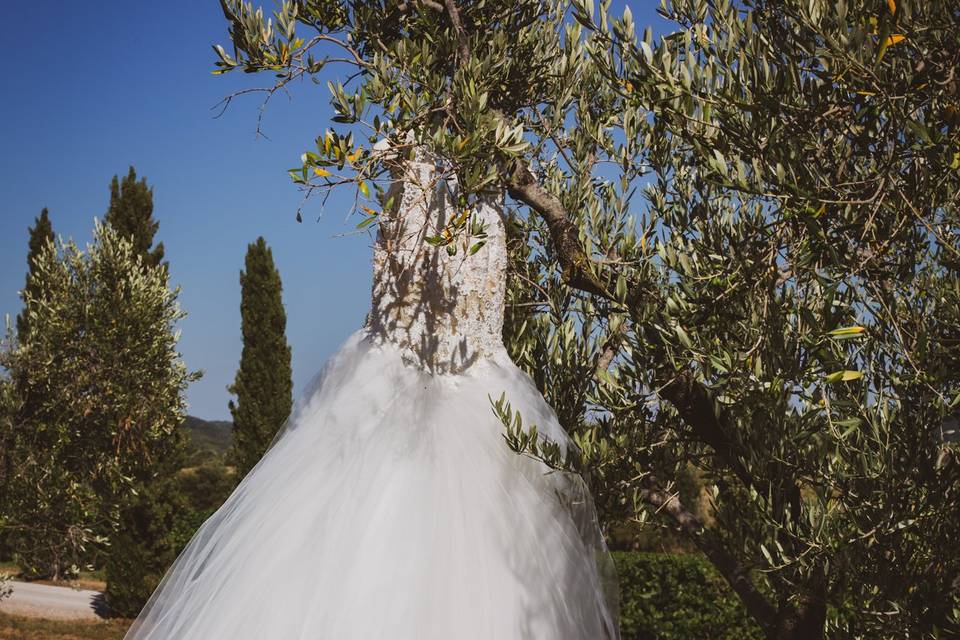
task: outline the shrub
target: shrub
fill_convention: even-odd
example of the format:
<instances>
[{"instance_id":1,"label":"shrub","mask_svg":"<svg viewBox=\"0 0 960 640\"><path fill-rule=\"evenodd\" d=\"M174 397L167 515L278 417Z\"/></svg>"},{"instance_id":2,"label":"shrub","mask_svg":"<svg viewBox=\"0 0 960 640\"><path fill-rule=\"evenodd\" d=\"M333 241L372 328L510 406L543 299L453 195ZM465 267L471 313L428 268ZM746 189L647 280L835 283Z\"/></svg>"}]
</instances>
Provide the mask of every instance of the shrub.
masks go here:
<instances>
[{"instance_id":1,"label":"shrub","mask_svg":"<svg viewBox=\"0 0 960 640\"><path fill-rule=\"evenodd\" d=\"M178 553L185 547L199 528L223 503L236 485L236 474L234 468L224 465L215 459L196 467L181 469L176 478L177 491L186 506L178 515L170 533L171 539Z\"/></svg>"},{"instance_id":2,"label":"shrub","mask_svg":"<svg viewBox=\"0 0 960 640\"><path fill-rule=\"evenodd\" d=\"M621 592L620 615L622 640L762 640L763 636L760 630L751 620L735 595L707 561L699 555L634 552L615 552L613 556L617 569Z\"/></svg>"}]
</instances>

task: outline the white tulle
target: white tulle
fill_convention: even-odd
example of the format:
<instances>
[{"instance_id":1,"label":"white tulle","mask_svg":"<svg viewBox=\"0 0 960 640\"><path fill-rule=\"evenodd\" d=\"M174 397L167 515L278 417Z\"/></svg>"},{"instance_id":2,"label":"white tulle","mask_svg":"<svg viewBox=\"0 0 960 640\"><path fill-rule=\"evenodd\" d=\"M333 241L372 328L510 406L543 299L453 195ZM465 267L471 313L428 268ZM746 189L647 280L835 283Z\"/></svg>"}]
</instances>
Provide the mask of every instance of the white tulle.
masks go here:
<instances>
[{"instance_id":1,"label":"white tulle","mask_svg":"<svg viewBox=\"0 0 960 640\"><path fill-rule=\"evenodd\" d=\"M126 636L127 640L294 640L581 640L617 637L613 608L607 598L606 557L589 500L574 477L548 472L542 464L509 451L488 399L504 392L526 421L561 444L568 442L554 415L528 377L504 357L489 358L454 376L431 373L407 363L398 349L363 330L350 339L301 397L289 422L268 453L194 537Z\"/></svg>"}]
</instances>

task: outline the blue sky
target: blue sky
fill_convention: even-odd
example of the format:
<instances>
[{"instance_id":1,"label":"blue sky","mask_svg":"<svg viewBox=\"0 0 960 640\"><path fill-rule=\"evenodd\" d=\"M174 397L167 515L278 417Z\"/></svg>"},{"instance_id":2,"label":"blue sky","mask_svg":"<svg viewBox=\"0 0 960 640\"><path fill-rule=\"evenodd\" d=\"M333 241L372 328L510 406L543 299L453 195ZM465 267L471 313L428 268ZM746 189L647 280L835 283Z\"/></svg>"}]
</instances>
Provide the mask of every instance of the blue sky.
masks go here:
<instances>
[{"instance_id":1,"label":"blue sky","mask_svg":"<svg viewBox=\"0 0 960 640\"><path fill-rule=\"evenodd\" d=\"M208 419L228 419L226 386L232 381L240 356L239 273L247 244L262 234L271 246L283 281L296 389L301 388L348 335L361 326L369 304L370 236L353 234L354 221L345 221L352 193L334 192L321 215L318 204L308 203L302 225L294 220L302 198L285 171L331 122L326 89L308 82L292 89L292 101L278 94L270 103L262 127L269 140L255 138L259 98L237 100L221 118L214 120L211 107L231 91L271 80L235 74L213 77L213 43L227 44L226 27L217 0L170 0L162 3L119 0L91 3L34 0L6 6L8 59L0 102L0 316L18 314L25 271L27 229L44 206L49 208L55 233L83 244L90 240L94 216L101 219L107 207L109 179L132 166L154 186L155 216L161 225L156 240L164 242L173 284L181 286L181 305L189 315L182 323L181 351L189 368L204 370L204 377L188 390L189 413ZM655 20L655 1L631 3L638 28Z\"/></svg>"}]
</instances>

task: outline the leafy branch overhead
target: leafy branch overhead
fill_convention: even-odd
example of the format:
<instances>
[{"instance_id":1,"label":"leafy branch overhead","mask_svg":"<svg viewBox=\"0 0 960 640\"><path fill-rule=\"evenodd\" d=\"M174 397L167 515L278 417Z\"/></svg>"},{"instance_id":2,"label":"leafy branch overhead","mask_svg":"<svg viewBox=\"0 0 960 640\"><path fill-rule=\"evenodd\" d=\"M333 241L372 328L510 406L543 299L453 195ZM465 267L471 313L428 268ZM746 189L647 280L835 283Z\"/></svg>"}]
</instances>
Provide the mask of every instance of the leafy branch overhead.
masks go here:
<instances>
[{"instance_id":1,"label":"leafy branch overhead","mask_svg":"<svg viewBox=\"0 0 960 640\"><path fill-rule=\"evenodd\" d=\"M665 520L685 533L716 565L769 638L945 636L958 631L960 559L942 552L960 538L960 474L954 446L945 440L960 406L960 78L960 15L954 3L881 0L672 0L659 8L670 29L658 35L636 23L630 9L613 16L610 1L459 0L390 2L283 1L271 15L244 2L222 0L234 48L217 48L217 71L268 71L276 76L263 97L324 71L336 125L319 136L290 175L309 194L344 185L355 188L364 228L387 206L390 173L414 145L441 155L464 189L464 223L435 240L457 247L460 235L470 235L469 210L479 192L498 188L510 194L518 238L507 332L513 356L548 396L580 450L559 460L529 428L507 430L514 448L584 472L609 520ZM671 473L690 464L710 480L711 523L691 524L690 510L670 496ZM502 403L498 411L509 427L516 419ZM394 153L374 144L386 137Z\"/></svg>"}]
</instances>

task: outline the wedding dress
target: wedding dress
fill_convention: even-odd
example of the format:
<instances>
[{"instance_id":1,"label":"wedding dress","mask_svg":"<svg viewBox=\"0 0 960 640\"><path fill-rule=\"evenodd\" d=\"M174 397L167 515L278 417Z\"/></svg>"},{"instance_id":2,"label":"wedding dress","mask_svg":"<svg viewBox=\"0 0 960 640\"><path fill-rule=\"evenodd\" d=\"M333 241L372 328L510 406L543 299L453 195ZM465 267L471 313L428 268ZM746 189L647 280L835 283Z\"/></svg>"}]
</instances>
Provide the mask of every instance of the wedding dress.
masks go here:
<instances>
[{"instance_id":1,"label":"wedding dress","mask_svg":"<svg viewBox=\"0 0 960 640\"><path fill-rule=\"evenodd\" d=\"M374 254L373 304L366 327L347 340L297 402L289 420L265 456L188 544L126 636L126 640L289 640L592 640L618 637L609 561L583 482L509 450L490 400L503 394L541 434L566 447L570 441L529 377L512 363L501 340L507 257L500 199L488 198L476 211L486 226L487 244L472 256L461 250L454 256L423 241L455 214L456 186L424 152L418 152L396 179L393 189L398 206L383 215Z\"/></svg>"}]
</instances>

